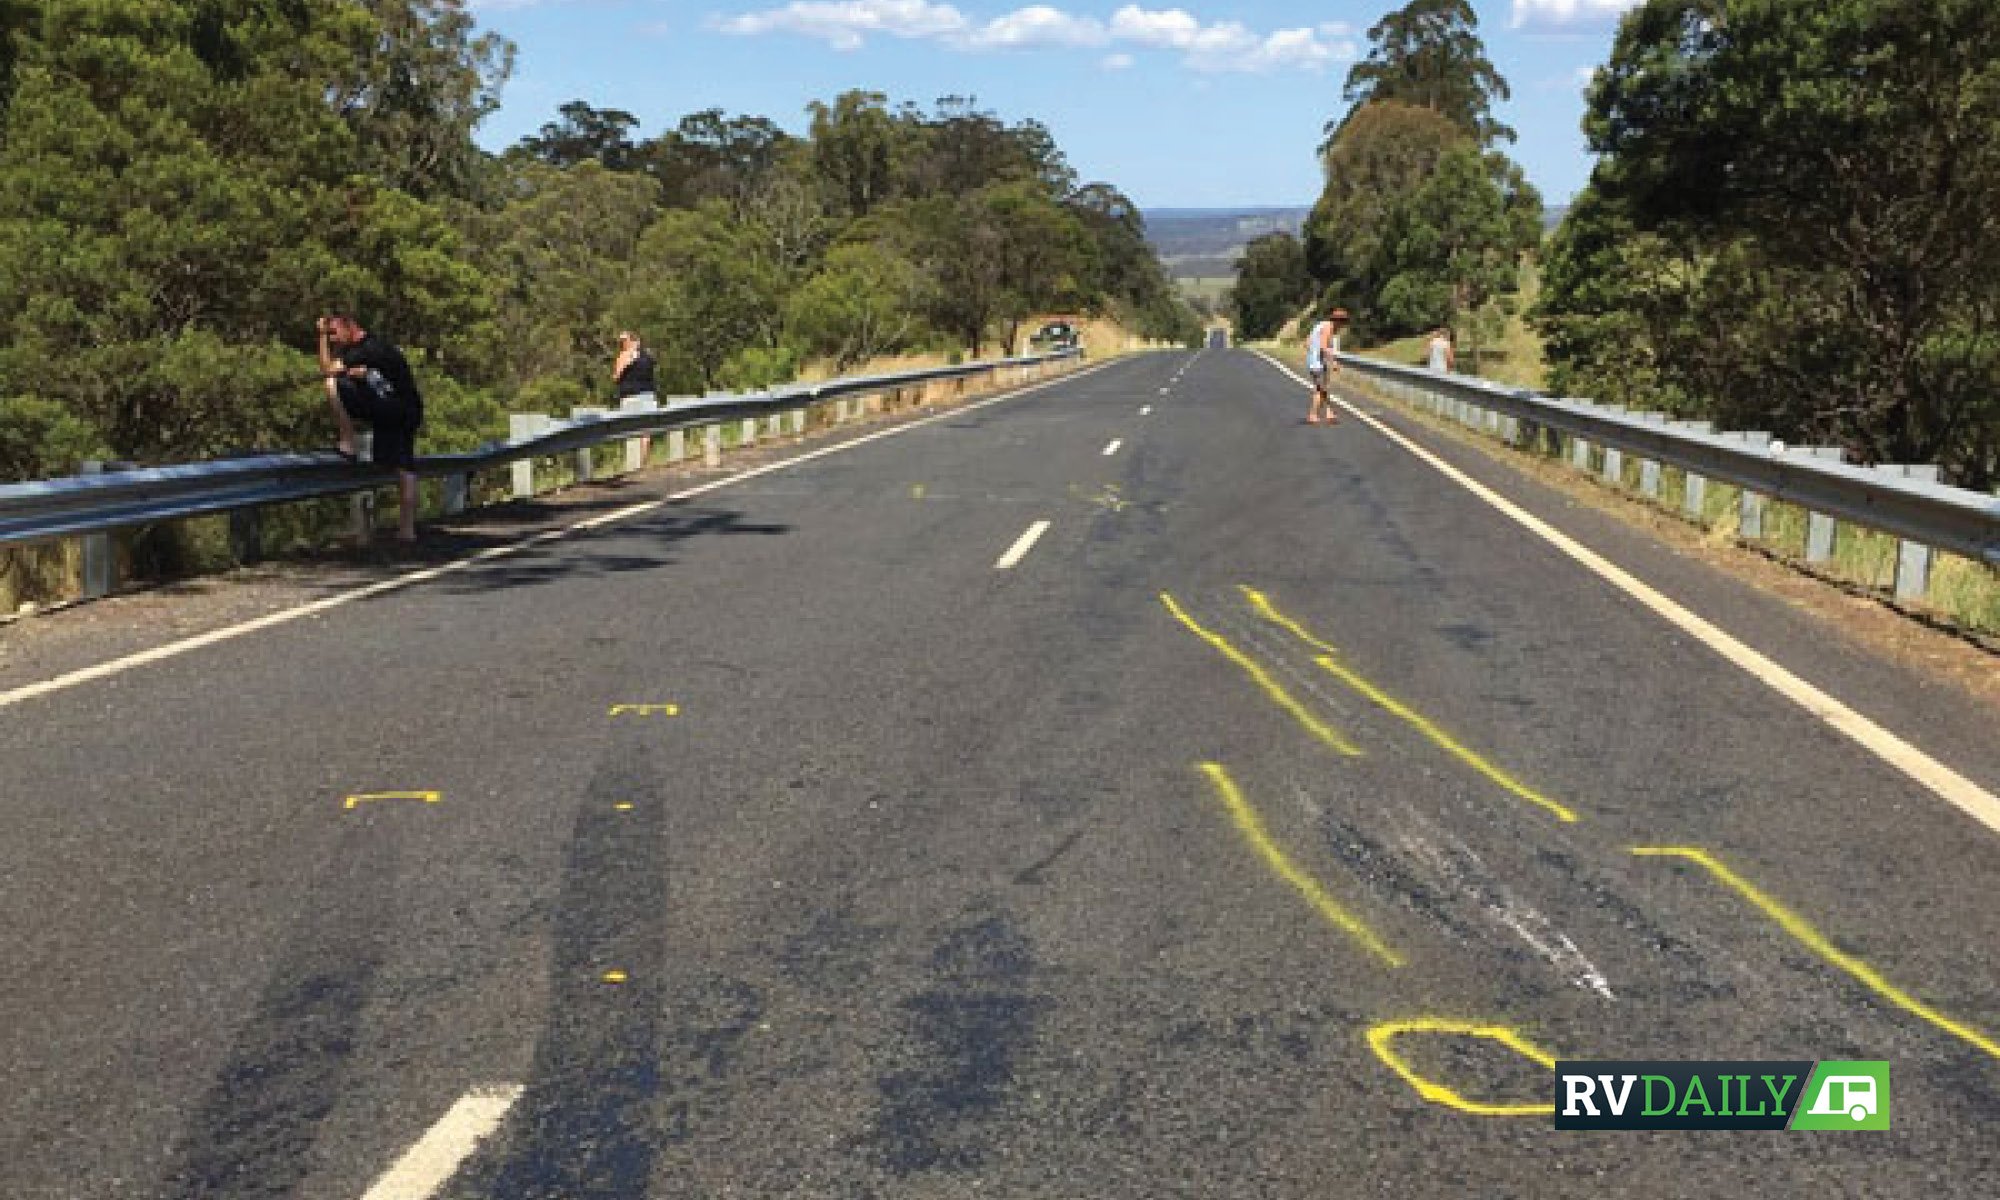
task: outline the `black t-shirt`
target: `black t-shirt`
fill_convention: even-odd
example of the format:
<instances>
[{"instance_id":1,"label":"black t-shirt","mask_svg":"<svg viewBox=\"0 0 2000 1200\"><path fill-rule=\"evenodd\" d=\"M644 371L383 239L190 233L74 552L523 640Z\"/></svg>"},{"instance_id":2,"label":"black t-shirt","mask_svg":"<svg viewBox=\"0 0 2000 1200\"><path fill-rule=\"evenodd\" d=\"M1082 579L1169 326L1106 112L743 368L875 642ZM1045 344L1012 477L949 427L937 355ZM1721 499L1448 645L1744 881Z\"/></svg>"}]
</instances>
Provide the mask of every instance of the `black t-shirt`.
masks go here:
<instances>
[{"instance_id":1,"label":"black t-shirt","mask_svg":"<svg viewBox=\"0 0 2000 1200\"><path fill-rule=\"evenodd\" d=\"M621 398L655 392L655 361L648 351L641 349L617 376L616 383L617 396Z\"/></svg>"},{"instance_id":2,"label":"black t-shirt","mask_svg":"<svg viewBox=\"0 0 2000 1200\"><path fill-rule=\"evenodd\" d=\"M364 335L362 339L341 351L340 359L347 367L366 367L370 371L364 382L375 390L386 401L405 405L414 413L420 415L422 411L422 400L412 372L404 355L398 348L381 336L372 332Z\"/></svg>"}]
</instances>

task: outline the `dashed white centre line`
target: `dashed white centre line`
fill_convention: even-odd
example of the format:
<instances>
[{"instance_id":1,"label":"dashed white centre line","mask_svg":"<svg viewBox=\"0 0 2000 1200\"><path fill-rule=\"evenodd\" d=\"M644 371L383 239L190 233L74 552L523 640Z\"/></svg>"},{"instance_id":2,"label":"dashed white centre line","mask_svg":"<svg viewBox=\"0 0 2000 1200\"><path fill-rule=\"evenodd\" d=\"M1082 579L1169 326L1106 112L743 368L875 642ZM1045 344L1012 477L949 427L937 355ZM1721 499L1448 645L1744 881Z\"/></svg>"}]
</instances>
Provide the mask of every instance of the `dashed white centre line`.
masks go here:
<instances>
[{"instance_id":1,"label":"dashed white centre line","mask_svg":"<svg viewBox=\"0 0 2000 1200\"><path fill-rule=\"evenodd\" d=\"M1122 439L1113 439L1102 451L1102 456L1109 457L1115 455L1122 445Z\"/></svg>"},{"instance_id":2,"label":"dashed white centre line","mask_svg":"<svg viewBox=\"0 0 2000 1200\"><path fill-rule=\"evenodd\" d=\"M519 1085L510 1084L476 1088L466 1094L364 1194L363 1200L428 1200L452 1177L478 1144L495 1130L525 1090Z\"/></svg>"},{"instance_id":3,"label":"dashed white centre line","mask_svg":"<svg viewBox=\"0 0 2000 1200\"><path fill-rule=\"evenodd\" d=\"M1017 565L1052 524L1050 520L1037 520L1025 531L995 564L995 570L1008 570Z\"/></svg>"},{"instance_id":4,"label":"dashed white centre line","mask_svg":"<svg viewBox=\"0 0 2000 1200\"><path fill-rule=\"evenodd\" d=\"M1152 405L1146 405L1141 407L1139 413L1141 416L1150 415L1152 411Z\"/></svg>"}]
</instances>

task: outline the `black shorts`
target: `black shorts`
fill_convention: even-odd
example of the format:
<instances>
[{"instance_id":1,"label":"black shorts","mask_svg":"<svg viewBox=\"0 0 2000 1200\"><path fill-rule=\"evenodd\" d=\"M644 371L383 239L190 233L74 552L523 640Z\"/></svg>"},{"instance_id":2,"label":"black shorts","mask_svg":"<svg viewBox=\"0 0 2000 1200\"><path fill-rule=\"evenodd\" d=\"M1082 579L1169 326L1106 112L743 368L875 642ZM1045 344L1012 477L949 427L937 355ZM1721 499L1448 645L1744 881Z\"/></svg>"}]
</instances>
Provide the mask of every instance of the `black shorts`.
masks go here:
<instances>
[{"instance_id":1,"label":"black shorts","mask_svg":"<svg viewBox=\"0 0 2000 1200\"><path fill-rule=\"evenodd\" d=\"M412 470L416 467L415 437L423 421L422 405L382 397L360 379L344 376L337 379L338 393L342 406L351 418L369 422L373 432L372 461L379 465Z\"/></svg>"}]
</instances>

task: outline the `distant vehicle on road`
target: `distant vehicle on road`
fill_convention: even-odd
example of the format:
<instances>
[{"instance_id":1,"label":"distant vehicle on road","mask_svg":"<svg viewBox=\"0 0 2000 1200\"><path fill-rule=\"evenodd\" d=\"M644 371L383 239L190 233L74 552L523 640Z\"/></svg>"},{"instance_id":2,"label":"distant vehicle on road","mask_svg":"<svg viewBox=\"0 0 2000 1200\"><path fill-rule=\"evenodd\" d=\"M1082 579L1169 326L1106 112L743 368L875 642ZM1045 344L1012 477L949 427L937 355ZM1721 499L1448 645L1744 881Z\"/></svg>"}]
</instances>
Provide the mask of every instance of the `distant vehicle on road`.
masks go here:
<instances>
[{"instance_id":1,"label":"distant vehicle on road","mask_svg":"<svg viewBox=\"0 0 2000 1200\"><path fill-rule=\"evenodd\" d=\"M1076 327L1068 322L1056 321L1044 324L1030 339L1030 349L1046 352L1074 348L1079 345L1080 335Z\"/></svg>"}]
</instances>

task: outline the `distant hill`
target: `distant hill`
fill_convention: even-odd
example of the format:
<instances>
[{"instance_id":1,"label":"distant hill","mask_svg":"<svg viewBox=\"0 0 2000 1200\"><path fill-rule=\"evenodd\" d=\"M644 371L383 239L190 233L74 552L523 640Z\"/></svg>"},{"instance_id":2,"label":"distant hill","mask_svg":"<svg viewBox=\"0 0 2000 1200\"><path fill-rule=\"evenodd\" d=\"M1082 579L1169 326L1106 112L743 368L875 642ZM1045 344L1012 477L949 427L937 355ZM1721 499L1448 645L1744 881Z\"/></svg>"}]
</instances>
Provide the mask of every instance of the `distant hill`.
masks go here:
<instances>
[{"instance_id":1,"label":"distant hill","mask_svg":"<svg viewBox=\"0 0 2000 1200\"><path fill-rule=\"evenodd\" d=\"M1253 238L1276 232L1299 233L1310 210L1309 206L1232 209L1157 209L1144 212L1148 237L1172 277L1183 279L1234 278L1236 261Z\"/></svg>"}]
</instances>

